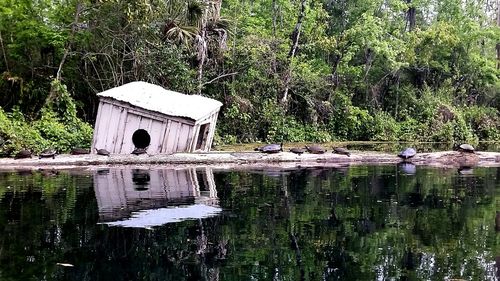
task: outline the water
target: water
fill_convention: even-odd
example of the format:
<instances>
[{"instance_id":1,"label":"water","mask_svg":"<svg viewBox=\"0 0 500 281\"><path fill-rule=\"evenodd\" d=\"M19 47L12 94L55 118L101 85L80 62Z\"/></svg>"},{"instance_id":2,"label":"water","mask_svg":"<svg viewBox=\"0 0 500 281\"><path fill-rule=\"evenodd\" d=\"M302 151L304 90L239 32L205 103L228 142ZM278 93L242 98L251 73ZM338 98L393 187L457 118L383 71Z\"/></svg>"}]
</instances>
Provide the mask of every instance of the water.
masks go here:
<instances>
[{"instance_id":1,"label":"water","mask_svg":"<svg viewBox=\"0 0 500 281\"><path fill-rule=\"evenodd\" d=\"M350 167L227 171L207 168L191 169L103 169L95 171L21 171L0 173L0 280L348 280L499 280L500 252L500 232L495 232L495 218L500 202L500 168L476 168L472 170L440 169L422 167L388 165Z\"/></svg>"}]
</instances>

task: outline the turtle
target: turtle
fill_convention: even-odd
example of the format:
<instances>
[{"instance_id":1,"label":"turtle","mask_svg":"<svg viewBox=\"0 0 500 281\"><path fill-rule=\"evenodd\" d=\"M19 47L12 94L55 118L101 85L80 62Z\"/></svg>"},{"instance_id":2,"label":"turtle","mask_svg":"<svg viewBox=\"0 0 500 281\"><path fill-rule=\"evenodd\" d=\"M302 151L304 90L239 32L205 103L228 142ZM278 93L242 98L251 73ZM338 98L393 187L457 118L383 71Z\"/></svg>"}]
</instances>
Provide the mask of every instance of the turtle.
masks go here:
<instances>
[{"instance_id":1,"label":"turtle","mask_svg":"<svg viewBox=\"0 0 500 281\"><path fill-rule=\"evenodd\" d=\"M319 145L315 145L307 146L306 144L305 148L309 153L316 154L322 154L326 152L328 151L323 147Z\"/></svg>"},{"instance_id":2,"label":"turtle","mask_svg":"<svg viewBox=\"0 0 500 281\"><path fill-rule=\"evenodd\" d=\"M147 153L146 149L148 148L136 148L130 153L136 155L147 154Z\"/></svg>"},{"instance_id":3,"label":"turtle","mask_svg":"<svg viewBox=\"0 0 500 281\"><path fill-rule=\"evenodd\" d=\"M110 154L110 152L105 149L97 149L96 147L96 151L98 155L109 156Z\"/></svg>"},{"instance_id":4,"label":"turtle","mask_svg":"<svg viewBox=\"0 0 500 281\"><path fill-rule=\"evenodd\" d=\"M73 148L70 153L72 155L79 155L88 154L91 152L87 149L81 148Z\"/></svg>"},{"instance_id":5,"label":"turtle","mask_svg":"<svg viewBox=\"0 0 500 281\"><path fill-rule=\"evenodd\" d=\"M39 153L41 154L37 155L39 156L39 159L44 158L51 158L55 159L55 154L56 156L57 152L55 149L51 148L47 149L46 149Z\"/></svg>"},{"instance_id":6,"label":"turtle","mask_svg":"<svg viewBox=\"0 0 500 281\"><path fill-rule=\"evenodd\" d=\"M473 153L475 153L475 150L473 146L469 144L462 144L458 146L458 150L462 152Z\"/></svg>"},{"instance_id":7,"label":"turtle","mask_svg":"<svg viewBox=\"0 0 500 281\"><path fill-rule=\"evenodd\" d=\"M349 157L350 157L351 153L345 148L341 147L333 147L333 149L332 153L335 153L345 155Z\"/></svg>"},{"instance_id":8,"label":"turtle","mask_svg":"<svg viewBox=\"0 0 500 281\"><path fill-rule=\"evenodd\" d=\"M307 150L304 148L291 148L289 151L296 154L300 155L304 153Z\"/></svg>"},{"instance_id":9,"label":"turtle","mask_svg":"<svg viewBox=\"0 0 500 281\"><path fill-rule=\"evenodd\" d=\"M406 148L398 154L398 157L405 159L408 159L414 157L416 154L417 153L415 148L408 147L410 148Z\"/></svg>"},{"instance_id":10,"label":"turtle","mask_svg":"<svg viewBox=\"0 0 500 281\"><path fill-rule=\"evenodd\" d=\"M14 157L14 159L20 159L27 158L31 158L32 154L31 150L23 149L19 151Z\"/></svg>"},{"instance_id":11,"label":"turtle","mask_svg":"<svg viewBox=\"0 0 500 281\"><path fill-rule=\"evenodd\" d=\"M268 144L258 148L258 151L265 153L278 153L283 151L283 143L279 143L281 144Z\"/></svg>"}]
</instances>

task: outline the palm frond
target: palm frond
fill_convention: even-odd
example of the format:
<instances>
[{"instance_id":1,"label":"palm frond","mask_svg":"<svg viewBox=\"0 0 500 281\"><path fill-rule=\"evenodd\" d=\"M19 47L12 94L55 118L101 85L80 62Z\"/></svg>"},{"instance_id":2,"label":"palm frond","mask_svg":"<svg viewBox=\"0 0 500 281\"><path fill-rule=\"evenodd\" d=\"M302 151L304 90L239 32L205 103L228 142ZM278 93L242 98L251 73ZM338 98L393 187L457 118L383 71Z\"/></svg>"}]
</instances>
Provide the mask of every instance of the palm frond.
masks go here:
<instances>
[{"instance_id":1,"label":"palm frond","mask_svg":"<svg viewBox=\"0 0 500 281\"><path fill-rule=\"evenodd\" d=\"M185 15L186 15L187 22L192 25L196 25L200 22L203 17L205 10L208 6L204 3L199 1L193 0L192 1L188 1Z\"/></svg>"}]
</instances>

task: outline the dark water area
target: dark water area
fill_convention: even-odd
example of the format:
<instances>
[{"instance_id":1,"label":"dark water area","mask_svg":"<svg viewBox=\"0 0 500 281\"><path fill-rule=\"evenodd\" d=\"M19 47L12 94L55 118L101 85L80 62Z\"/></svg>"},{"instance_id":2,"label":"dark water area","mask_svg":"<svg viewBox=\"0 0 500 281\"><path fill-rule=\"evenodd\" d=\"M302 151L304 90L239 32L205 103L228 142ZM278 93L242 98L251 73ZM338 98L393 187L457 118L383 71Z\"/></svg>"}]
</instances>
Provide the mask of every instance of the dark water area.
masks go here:
<instances>
[{"instance_id":1,"label":"dark water area","mask_svg":"<svg viewBox=\"0 0 500 281\"><path fill-rule=\"evenodd\" d=\"M476 168L467 170L441 169L407 165L397 165L324 168L222 171L209 168L171 169L103 169L96 171L21 171L0 173L0 280L337 280L500 280L500 168Z\"/></svg>"}]
</instances>

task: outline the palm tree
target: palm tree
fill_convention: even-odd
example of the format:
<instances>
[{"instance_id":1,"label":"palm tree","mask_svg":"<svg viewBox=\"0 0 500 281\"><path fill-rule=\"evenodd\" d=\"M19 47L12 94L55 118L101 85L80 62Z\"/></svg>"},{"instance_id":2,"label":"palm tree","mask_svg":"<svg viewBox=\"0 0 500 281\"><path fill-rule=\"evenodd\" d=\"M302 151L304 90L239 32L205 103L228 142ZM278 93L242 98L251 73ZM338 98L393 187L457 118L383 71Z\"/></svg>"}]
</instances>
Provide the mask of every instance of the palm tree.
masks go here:
<instances>
[{"instance_id":1,"label":"palm tree","mask_svg":"<svg viewBox=\"0 0 500 281\"><path fill-rule=\"evenodd\" d=\"M171 0L168 6L170 7L167 12L168 18L165 22L163 32L164 40L180 45L192 46L190 47L196 55L198 67L197 75L198 83L198 94L200 94L203 86L203 74L204 66L208 58L209 48L212 54L220 54L226 49L228 21L220 17L220 12L222 0L193 0L187 1Z\"/></svg>"}]
</instances>

